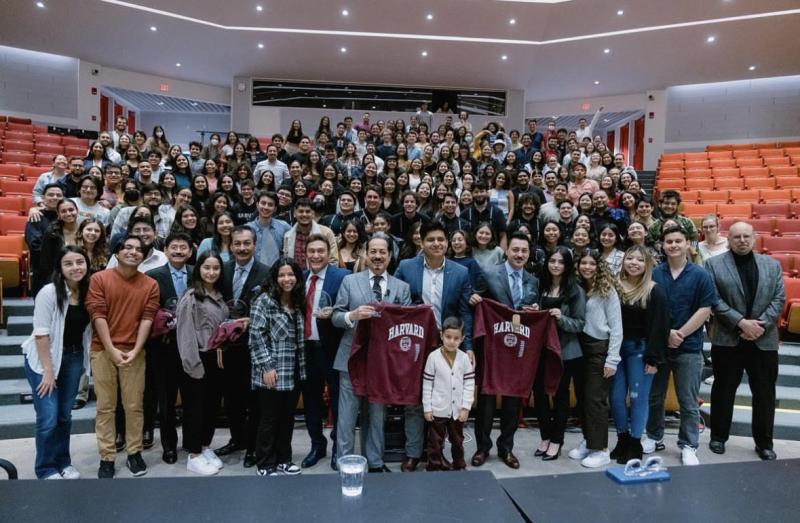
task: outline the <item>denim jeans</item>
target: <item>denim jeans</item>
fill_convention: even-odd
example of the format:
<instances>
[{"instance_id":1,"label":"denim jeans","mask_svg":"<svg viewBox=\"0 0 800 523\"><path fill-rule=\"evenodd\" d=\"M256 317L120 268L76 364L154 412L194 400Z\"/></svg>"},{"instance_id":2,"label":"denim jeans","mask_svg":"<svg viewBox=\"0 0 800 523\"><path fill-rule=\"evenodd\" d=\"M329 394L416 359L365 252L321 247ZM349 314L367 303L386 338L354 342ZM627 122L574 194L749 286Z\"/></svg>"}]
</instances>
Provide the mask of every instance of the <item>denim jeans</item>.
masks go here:
<instances>
[{"instance_id":1,"label":"denim jeans","mask_svg":"<svg viewBox=\"0 0 800 523\"><path fill-rule=\"evenodd\" d=\"M56 381L56 388L47 396L40 398L36 390L42 381L43 376L33 371L25 359L24 370L33 393L33 402L36 415L35 443L36 447L35 470L37 478L41 479L60 472L71 464L70 451L71 411L76 396L80 378L83 373L84 353L80 351L64 354Z\"/></svg>"},{"instance_id":2,"label":"denim jeans","mask_svg":"<svg viewBox=\"0 0 800 523\"><path fill-rule=\"evenodd\" d=\"M647 421L649 408L649 396L654 374L645 374L644 367L645 339L623 339L620 352L621 360L618 365L613 380L610 397L611 401L611 410L617 433L620 434L629 432L634 439L640 439ZM626 399L630 395L630 424Z\"/></svg>"},{"instance_id":3,"label":"denim jeans","mask_svg":"<svg viewBox=\"0 0 800 523\"><path fill-rule=\"evenodd\" d=\"M675 389L680 409L680 425L678 437L678 446L682 448L688 446L697 449L699 444L699 423L700 419L698 397L703 365L703 356L701 352L680 352L675 349L668 349L666 363L660 367L654 378L649 399L649 412L647 426L647 434L652 439L659 440L663 439L664 431L664 403L668 387L670 371L674 374Z\"/></svg>"},{"instance_id":4,"label":"denim jeans","mask_svg":"<svg viewBox=\"0 0 800 523\"><path fill-rule=\"evenodd\" d=\"M385 406L383 404L369 403L365 397L355 396L348 372L339 371L339 382L340 386L336 444L338 457L355 453L355 433L359 410L361 410L361 450L367 459L369 468L378 468L383 466Z\"/></svg>"}]
</instances>

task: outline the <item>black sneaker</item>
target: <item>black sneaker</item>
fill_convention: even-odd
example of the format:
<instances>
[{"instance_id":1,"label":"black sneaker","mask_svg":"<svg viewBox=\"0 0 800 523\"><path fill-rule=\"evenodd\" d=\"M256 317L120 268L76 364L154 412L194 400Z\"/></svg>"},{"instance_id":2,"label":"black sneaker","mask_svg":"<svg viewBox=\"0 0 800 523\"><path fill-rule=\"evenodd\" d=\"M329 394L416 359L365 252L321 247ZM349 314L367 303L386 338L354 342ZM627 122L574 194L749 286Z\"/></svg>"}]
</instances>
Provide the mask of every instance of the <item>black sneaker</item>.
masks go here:
<instances>
[{"instance_id":1,"label":"black sneaker","mask_svg":"<svg viewBox=\"0 0 800 523\"><path fill-rule=\"evenodd\" d=\"M273 466L265 467L258 466L256 469L256 474L263 477L270 476L278 476L279 474L277 467Z\"/></svg>"},{"instance_id":2,"label":"black sneaker","mask_svg":"<svg viewBox=\"0 0 800 523\"><path fill-rule=\"evenodd\" d=\"M98 471L98 479L113 479L115 474L115 461L101 461Z\"/></svg>"},{"instance_id":3,"label":"black sneaker","mask_svg":"<svg viewBox=\"0 0 800 523\"><path fill-rule=\"evenodd\" d=\"M286 462L288 463L283 463L278 465L278 470L288 475L296 475L301 473L301 468L290 462Z\"/></svg>"},{"instance_id":4,"label":"black sneaker","mask_svg":"<svg viewBox=\"0 0 800 523\"><path fill-rule=\"evenodd\" d=\"M128 456L127 461L127 466L133 476L137 477L145 475L147 472L147 467L142 457L140 452Z\"/></svg>"}]
</instances>

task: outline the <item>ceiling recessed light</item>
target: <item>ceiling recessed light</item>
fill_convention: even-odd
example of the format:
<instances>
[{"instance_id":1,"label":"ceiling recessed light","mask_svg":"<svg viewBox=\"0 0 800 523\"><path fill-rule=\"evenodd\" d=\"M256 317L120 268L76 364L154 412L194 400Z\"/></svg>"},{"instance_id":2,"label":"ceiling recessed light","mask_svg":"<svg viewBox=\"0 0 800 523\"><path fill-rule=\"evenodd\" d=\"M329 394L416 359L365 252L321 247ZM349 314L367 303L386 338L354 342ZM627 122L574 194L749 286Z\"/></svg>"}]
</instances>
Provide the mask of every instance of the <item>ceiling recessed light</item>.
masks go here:
<instances>
[{"instance_id":1,"label":"ceiling recessed light","mask_svg":"<svg viewBox=\"0 0 800 523\"><path fill-rule=\"evenodd\" d=\"M756 70L756 66L754 65L752 65L748 67L749 72L750 71L752 71Z\"/></svg>"},{"instance_id":2,"label":"ceiling recessed light","mask_svg":"<svg viewBox=\"0 0 800 523\"><path fill-rule=\"evenodd\" d=\"M340 50L341 53L345 53L347 52L347 48L345 47L341 47Z\"/></svg>"},{"instance_id":3,"label":"ceiling recessed light","mask_svg":"<svg viewBox=\"0 0 800 523\"><path fill-rule=\"evenodd\" d=\"M426 51L422 51L421 54L421 56L426 57L428 56L428 52Z\"/></svg>"},{"instance_id":4,"label":"ceiling recessed light","mask_svg":"<svg viewBox=\"0 0 800 523\"><path fill-rule=\"evenodd\" d=\"M621 9L617 11L617 15L620 16L624 15L624 10Z\"/></svg>"},{"instance_id":5,"label":"ceiling recessed light","mask_svg":"<svg viewBox=\"0 0 800 523\"><path fill-rule=\"evenodd\" d=\"M264 44L262 43L258 43L257 45L259 49L263 49L264 48Z\"/></svg>"},{"instance_id":6,"label":"ceiling recessed light","mask_svg":"<svg viewBox=\"0 0 800 523\"><path fill-rule=\"evenodd\" d=\"M157 27L155 26L150 26L150 30L154 32L157 31Z\"/></svg>"},{"instance_id":7,"label":"ceiling recessed light","mask_svg":"<svg viewBox=\"0 0 800 523\"><path fill-rule=\"evenodd\" d=\"M432 21L434 17L433 14L429 13L426 15L426 19L430 21L431 19Z\"/></svg>"},{"instance_id":8,"label":"ceiling recessed light","mask_svg":"<svg viewBox=\"0 0 800 523\"><path fill-rule=\"evenodd\" d=\"M509 20L509 24L512 25L516 24L516 20L515 18L512 18Z\"/></svg>"},{"instance_id":9,"label":"ceiling recessed light","mask_svg":"<svg viewBox=\"0 0 800 523\"><path fill-rule=\"evenodd\" d=\"M349 15L349 11L347 9L343 9L341 12L342 17L343 16L347 16Z\"/></svg>"},{"instance_id":10,"label":"ceiling recessed light","mask_svg":"<svg viewBox=\"0 0 800 523\"><path fill-rule=\"evenodd\" d=\"M46 7L44 3L45 2L38 1L40 2L36 2L36 6L41 9L44 9Z\"/></svg>"},{"instance_id":11,"label":"ceiling recessed light","mask_svg":"<svg viewBox=\"0 0 800 523\"><path fill-rule=\"evenodd\" d=\"M609 48L605 48L603 52L606 54L610 54L611 53L611 49Z\"/></svg>"},{"instance_id":12,"label":"ceiling recessed light","mask_svg":"<svg viewBox=\"0 0 800 523\"><path fill-rule=\"evenodd\" d=\"M596 79L593 83L595 84L593 85L598 85L601 83L597 80Z\"/></svg>"},{"instance_id":13,"label":"ceiling recessed light","mask_svg":"<svg viewBox=\"0 0 800 523\"><path fill-rule=\"evenodd\" d=\"M716 41L716 37L712 35L713 36L708 36L706 40L708 44L709 43L712 43Z\"/></svg>"},{"instance_id":14,"label":"ceiling recessed light","mask_svg":"<svg viewBox=\"0 0 800 523\"><path fill-rule=\"evenodd\" d=\"M506 61L508 58L508 56L504 54L504 55L501 56L501 60Z\"/></svg>"},{"instance_id":15,"label":"ceiling recessed light","mask_svg":"<svg viewBox=\"0 0 800 523\"><path fill-rule=\"evenodd\" d=\"M263 10L263 6L259 5L255 5L257 6L255 8L257 12L262 12Z\"/></svg>"},{"instance_id":16,"label":"ceiling recessed light","mask_svg":"<svg viewBox=\"0 0 800 523\"><path fill-rule=\"evenodd\" d=\"M177 68L178 67L181 67L181 63L179 62L175 64Z\"/></svg>"}]
</instances>

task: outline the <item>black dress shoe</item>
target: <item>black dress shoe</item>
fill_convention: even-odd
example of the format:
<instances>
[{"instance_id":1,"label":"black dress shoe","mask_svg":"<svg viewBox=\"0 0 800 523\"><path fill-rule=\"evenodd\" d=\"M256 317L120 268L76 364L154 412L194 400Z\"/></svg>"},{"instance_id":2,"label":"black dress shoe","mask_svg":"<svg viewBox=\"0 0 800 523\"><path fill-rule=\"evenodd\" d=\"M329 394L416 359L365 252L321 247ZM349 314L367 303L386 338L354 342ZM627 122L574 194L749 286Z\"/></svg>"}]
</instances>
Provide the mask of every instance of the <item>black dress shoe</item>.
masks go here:
<instances>
[{"instance_id":1,"label":"black dress shoe","mask_svg":"<svg viewBox=\"0 0 800 523\"><path fill-rule=\"evenodd\" d=\"M553 461L558 459L561 453L561 449L563 445L558 444L554 444L559 447L557 453L553 454L546 453L542 458L543 461ZM550 447L548 447L548 452L553 445L555 445L551 443Z\"/></svg>"},{"instance_id":2,"label":"black dress shoe","mask_svg":"<svg viewBox=\"0 0 800 523\"><path fill-rule=\"evenodd\" d=\"M217 456L224 456L229 455L242 450L245 450L245 447L238 446L234 442L230 441L229 443L218 449L213 450Z\"/></svg>"},{"instance_id":3,"label":"black dress shoe","mask_svg":"<svg viewBox=\"0 0 800 523\"><path fill-rule=\"evenodd\" d=\"M390 473L391 471L385 464L380 467L370 467L368 470L369 473Z\"/></svg>"},{"instance_id":4,"label":"black dress shoe","mask_svg":"<svg viewBox=\"0 0 800 523\"><path fill-rule=\"evenodd\" d=\"M152 448L154 444L154 434L152 430L147 430L143 432L142 441L142 445L145 450Z\"/></svg>"},{"instance_id":5,"label":"black dress shoe","mask_svg":"<svg viewBox=\"0 0 800 523\"><path fill-rule=\"evenodd\" d=\"M255 451L247 451L244 458L243 463L244 468L251 468L256 465L257 461L256 455Z\"/></svg>"},{"instance_id":6,"label":"black dress shoe","mask_svg":"<svg viewBox=\"0 0 800 523\"><path fill-rule=\"evenodd\" d=\"M122 433L116 435L115 442L115 447L117 452L121 452L126 447L126 443L124 434L120 434Z\"/></svg>"},{"instance_id":7,"label":"black dress shoe","mask_svg":"<svg viewBox=\"0 0 800 523\"><path fill-rule=\"evenodd\" d=\"M169 464L173 464L177 462L177 451L173 449L165 449L162 454L162 459L165 463Z\"/></svg>"},{"instance_id":8,"label":"black dress shoe","mask_svg":"<svg viewBox=\"0 0 800 523\"><path fill-rule=\"evenodd\" d=\"M709 444L709 448L713 453L718 454L724 454L726 450L725 447L725 442L713 440L710 440Z\"/></svg>"},{"instance_id":9,"label":"black dress shoe","mask_svg":"<svg viewBox=\"0 0 800 523\"><path fill-rule=\"evenodd\" d=\"M301 464L301 468L309 468L314 466L319 461L326 456L326 449L312 449L306 457L302 460Z\"/></svg>"},{"instance_id":10,"label":"black dress shoe","mask_svg":"<svg viewBox=\"0 0 800 523\"><path fill-rule=\"evenodd\" d=\"M331 459L330 466L332 470L337 471L339 470L338 465L337 456L335 452L331 455Z\"/></svg>"},{"instance_id":11,"label":"black dress shoe","mask_svg":"<svg viewBox=\"0 0 800 523\"><path fill-rule=\"evenodd\" d=\"M760 459L765 461L776 460L777 456L775 452L771 449L755 447L755 450Z\"/></svg>"},{"instance_id":12,"label":"black dress shoe","mask_svg":"<svg viewBox=\"0 0 800 523\"><path fill-rule=\"evenodd\" d=\"M81 409L86 406L87 402L83 399L76 399L73 405L72 410L77 410Z\"/></svg>"}]
</instances>

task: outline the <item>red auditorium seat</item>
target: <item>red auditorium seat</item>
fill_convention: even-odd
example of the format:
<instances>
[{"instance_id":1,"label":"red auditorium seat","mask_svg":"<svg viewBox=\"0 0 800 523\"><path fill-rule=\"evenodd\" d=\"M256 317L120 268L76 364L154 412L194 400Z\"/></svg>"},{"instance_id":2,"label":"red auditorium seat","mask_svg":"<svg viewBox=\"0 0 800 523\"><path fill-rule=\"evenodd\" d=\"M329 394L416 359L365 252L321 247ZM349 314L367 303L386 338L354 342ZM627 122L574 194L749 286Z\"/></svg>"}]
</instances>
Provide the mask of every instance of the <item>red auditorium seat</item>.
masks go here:
<instances>
[{"instance_id":1,"label":"red auditorium seat","mask_svg":"<svg viewBox=\"0 0 800 523\"><path fill-rule=\"evenodd\" d=\"M686 170L693 169L691 170L700 169L705 169L709 168L709 162L707 159L697 160L688 160L688 159L684 161L684 166Z\"/></svg>"},{"instance_id":2,"label":"red auditorium seat","mask_svg":"<svg viewBox=\"0 0 800 523\"><path fill-rule=\"evenodd\" d=\"M707 153L707 157L711 160L730 159L732 158L732 152L729 150L713 150L709 149Z\"/></svg>"},{"instance_id":3,"label":"red auditorium seat","mask_svg":"<svg viewBox=\"0 0 800 523\"><path fill-rule=\"evenodd\" d=\"M681 159L676 161L664 161L660 162L659 166L659 170L662 171L666 169L678 169L683 170L684 166L684 163Z\"/></svg>"},{"instance_id":4,"label":"red auditorium seat","mask_svg":"<svg viewBox=\"0 0 800 523\"><path fill-rule=\"evenodd\" d=\"M799 218L800 216L800 203L790 203L789 206L789 217L795 218Z\"/></svg>"},{"instance_id":5,"label":"red auditorium seat","mask_svg":"<svg viewBox=\"0 0 800 523\"><path fill-rule=\"evenodd\" d=\"M797 255L789 253L777 253L769 255L780 263L782 271L784 276L792 277L796 277L798 272L797 269L798 266L796 261L799 257Z\"/></svg>"},{"instance_id":6,"label":"red auditorium seat","mask_svg":"<svg viewBox=\"0 0 800 523\"><path fill-rule=\"evenodd\" d=\"M690 190L680 191L681 202L700 203L699 195L698 191Z\"/></svg>"},{"instance_id":7,"label":"red auditorium seat","mask_svg":"<svg viewBox=\"0 0 800 523\"><path fill-rule=\"evenodd\" d=\"M716 178L713 180L715 189L720 190L734 190L743 189L746 181L741 178Z\"/></svg>"},{"instance_id":8,"label":"red auditorium seat","mask_svg":"<svg viewBox=\"0 0 800 523\"><path fill-rule=\"evenodd\" d=\"M793 189L795 190L800 189L800 177L796 176L791 177L776 177L776 186L785 189Z\"/></svg>"},{"instance_id":9,"label":"red auditorium seat","mask_svg":"<svg viewBox=\"0 0 800 523\"><path fill-rule=\"evenodd\" d=\"M683 215L691 217L701 217L710 214L716 214L717 210L717 204L700 204L694 203L684 202L682 203L683 209Z\"/></svg>"},{"instance_id":10,"label":"red auditorium seat","mask_svg":"<svg viewBox=\"0 0 800 523\"><path fill-rule=\"evenodd\" d=\"M796 237L800 236L800 220L781 218L775 220L775 230L779 236L791 236Z\"/></svg>"},{"instance_id":11,"label":"red auditorium seat","mask_svg":"<svg viewBox=\"0 0 800 523\"><path fill-rule=\"evenodd\" d=\"M792 189L789 188L785 189L772 189L763 191L765 200L771 203L786 202L790 202L794 201L794 197Z\"/></svg>"},{"instance_id":12,"label":"red auditorium seat","mask_svg":"<svg viewBox=\"0 0 800 523\"><path fill-rule=\"evenodd\" d=\"M720 217L735 217L749 219L752 217L752 204L748 203L737 203L733 204L717 204L717 212Z\"/></svg>"},{"instance_id":13,"label":"red auditorium seat","mask_svg":"<svg viewBox=\"0 0 800 523\"><path fill-rule=\"evenodd\" d=\"M19 215L12 215L0 214L0 235L4 236L13 235L23 235L28 218L27 216Z\"/></svg>"},{"instance_id":14,"label":"red auditorium seat","mask_svg":"<svg viewBox=\"0 0 800 523\"><path fill-rule=\"evenodd\" d=\"M782 203L765 203L761 204L753 204L753 213L755 217L760 218L770 217L779 218L786 218L791 217L790 212L790 204Z\"/></svg>"},{"instance_id":15,"label":"red auditorium seat","mask_svg":"<svg viewBox=\"0 0 800 523\"><path fill-rule=\"evenodd\" d=\"M769 169L766 167L759 166L757 167L741 167L740 172L741 176L745 178L752 177L762 177L764 178L769 176Z\"/></svg>"},{"instance_id":16,"label":"red auditorium seat","mask_svg":"<svg viewBox=\"0 0 800 523\"><path fill-rule=\"evenodd\" d=\"M696 177L698 178L691 178L687 177L685 184L686 190L696 190L712 190L714 187L714 180L710 178Z\"/></svg>"},{"instance_id":17,"label":"red auditorium seat","mask_svg":"<svg viewBox=\"0 0 800 523\"><path fill-rule=\"evenodd\" d=\"M717 144L711 145L706 146L706 151L710 153L713 152L730 152L732 149L732 145L728 144Z\"/></svg>"},{"instance_id":18,"label":"red auditorium seat","mask_svg":"<svg viewBox=\"0 0 800 523\"><path fill-rule=\"evenodd\" d=\"M712 175L712 172L710 168L705 168L703 169L686 169L685 173L687 180L694 178L710 179Z\"/></svg>"},{"instance_id":19,"label":"red auditorium seat","mask_svg":"<svg viewBox=\"0 0 800 523\"><path fill-rule=\"evenodd\" d=\"M758 158L759 154L758 150L755 150L748 146L748 148L744 149L738 149L734 148L733 153L733 157L737 159L748 158Z\"/></svg>"},{"instance_id":20,"label":"red auditorium seat","mask_svg":"<svg viewBox=\"0 0 800 523\"><path fill-rule=\"evenodd\" d=\"M683 161L684 157L684 153L662 153L660 157L660 161ZM263 140L269 140L266 138L259 138L260 143Z\"/></svg>"},{"instance_id":21,"label":"red auditorium seat","mask_svg":"<svg viewBox=\"0 0 800 523\"><path fill-rule=\"evenodd\" d=\"M0 197L0 214L5 214L14 215L18 216L23 214L23 209L21 205L22 199L15 197Z\"/></svg>"},{"instance_id":22,"label":"red auditorium seat","mask_svg":"<svg viewBox=\"0 0 800 523\"><path fill-rule=\"evenodd\" d=\"M658 191L663 192L669 190L683 191L685 188L684 181L681 179L669 179L658 182Z\"/></svg>"},{"instance_id":23,"label":"red auditorium seat","mask_svg":"<svg viewBox=\"0 0 800 523\"><path fill-rule=\"evenodd\" d=\"M793 147L787 147L784 149L785 153L786 156L795 157L800 157L800 147L796 147L792 146Z\"/></svg>"},{"instance_id":24,"label":"red auditorium seat","mask_svg":"<svg viewBox=\"0 0 800 523\"><path fill-rule=\"evenodd\" d=\"M22 166L14 164L0 164L0 177L14 177L17 179L22 175L23 171Z\"/></svg>"},{"instance_id":25,"label":"red auditorium seat","mask_svg":"<svg viewBox=\"0 0 800 523\"><path fill-rule=\"evenodd\" d=\"M34 126L31 124L25 124L9 122L6 126L7 131L21 132L30 133L34 133Z\"/></svg>"},{"instance_id":26,"label":"red auditorium seat","mask_svg":"<svg viewBox=\"0 0 800 523\"><path fill-rule=\"evenodd\" d=\"M757 190L741 189L743 190L729 190L729 200L733 203L740 203L744 202L755 203L759 203L761 200L761 191Z\"/></svg>"},{"instance_id":27,"label":"red auditorium seat","mask_svg":"<svg viewBox=\"0 0 800 523\"><path fill-rule=\"evenodd\" d=\"M658 174L659 180L661 177L672 178L684 178L685 173L683 168L677 169L674 168L670 169L659 169Z\"/></svg>"},{"instance_id":28,"label":"red auditorium seat","mask_svg":"<svg viewBox=\"0 0 800 523\"><path fill-rule=\"evenodd\" d=\"M8 123L17 124L24 124L28 125L32 124L32 122L30 118L25 118L19 117L9 116L7 117L7 121Z\"/></svg>"},{"instance_id":29,"label":"red auditorium seat","mask_svg":"<svg viewBox=\"0 0 800 523\"><path fill-rule=\"evenodd\" d=\"M41 143L46 143L62 145L61 139L61 135L49 134L41 134L37 133L34 138L34 140L37 146Z\"/></svg>"},{"instance_id":30,"label":"red auditorium seat","mask_svg":"<svg viewBox=\"0 0 800 523\"><path fill-rule=\"evenodd\" d=\"M50 131L49 130L48 126L42 125L35 125L34 123L33 127L36 134L46 134Z\"/></svg>"},{"instance_id":31,"label":"red auditorium seat","mask_svg":"<svg viewBox=\"0 0 800 523\"><path fill-rule=\"evenodd\" d=\"M36 180L27 180L23 181L4 179L0 179L0 191L2 191L2 196L8 196L12 195L19 196L31 196Z\"/></svg>"},{"instance_id":32,"label":"red auditorium seat","mask_svg":"<svg viewBox=\"0 0 800 523\"><path fill-rule=\"evenodd\" d=\"M711 169L724 168L733 168L737 167L735 159L729 158L721 158L717 159L711 159L709 162Z\"/></svg>"},{"instance_id":33,"label":"red auditorium seat","mask_svg":"<svg viewBox=\"0 0 800 523\"><path fill-rule=\"evenodd\" d=\"M767 178L755 177L748 177L744 178L744 188L751 189L768 189L775 188L775 178L765 177Z\"/></svg>"},{"instance_id":34,"label":"red auditorium seat","mask_svg":"<svg viewBox=\"0 0 800 523\"><path fill-rule=\"evenodd\" d=\"M8 163L25 164L30 165L34 163L34 153L13 152L5 151L2 156L4 163Z\"/></svg>"},{"instance_id":35,"label":"red auditorium seat","mask_svg":"<svg viewBox=\"0 0 800 523\"><path fill-rule=\"evenodd\" d=\"M70 145L65 145L64 149L64 153L68 158L74 156L78 156L82 158L85 157L88 151L88 148L84 146Z\"/></svg>"},{"instance_id":36,"label":"red auditorium seat","mask_svg":"<svg viewBox=\"0 0 800 523\"><path fill-rule=\"evenodd\" d=\"M755 143L751 144L753 149L757 149L758 150L763 149L772 150L776 149L778 145L777 142L765 142L763 143Z\"/></svg>"},{"instance_id":37,"label":"red auditorium seat","mask_svg":"<svg viewBox=\"0 0 800 523\"><path fill-rule=\"evenodd\" d=\"M88 149L89 141L88 139L84 139L71 136L62 136L62 142L66 147L67 145L74 146L79 146Z\"/></svg>"},{"instance_id":38,"label":"red auditorium seat","mask_svg":"<svg viewBox=\"0 0 800 523\"><path fill-rule=\"evenodd\" d=\"M759 157L748 157L744 158L736 158L736 165L741 168L750 167L763 167L763 159Z\"/></svg>"},{"instance_id":39,"label":"red auditorium seat","mask_svg":"<svg viewBox=\"0 0 800 523\"><path fill-rule=\"evenodd\" d=\"M51 143L36 141L34 147L37 154L48 153L52 155L63 154L64 149L63 145Z\"/></svg>"},{"instance_id":40,"label":"red auditorium seat","mask_svg":"<svg viewBox=\"0 0 800 523\"><path fill-rule=\"evenodd\" d=\"M783 165L781 166L770 166L769 169L770 175L776 177L797 177L800 169L796 166L787 166Z\"/></svg>"},{"instance_id":41,"label":"red auditorium seat","mask_svg":"<svg viewBox=\"0 0 800 523\"><path fill-rule=\"evenodd\" d=\"M760 235L765 236L772 236L774 232L775 218L752 218L745 221L753 226L755 232ZM724 217L720 219L720 229L723 234L727 234L727 232L734 223L743 220L738 217Z\"/></svg>"},{"instance_id":42,"label":"red auditorium seat","mask_svg":"<svg viewBox=\"0 0 800 523\"><path fill-rule=\"evenodd\" d=\"M49 153L37 153L35 156L35 161L36 165L41 166L52 166L54 159L55 154Z\"/></svg>"},{"instance_id":43,"label":"red auditorium seat","mask_svg":"<svg viewBox=\"0 0 800 523\"><path fill-rule=\"evenodd\" d=\"M780 156L782 157L767 157L763 158L764 162L767 167L780 166L789 166L791 161L789 157Z\"/></svg>"},{"instance_id":44,"label":"red auditorium seat","mask_svg":"<svg viewBox=\"0 0 800 523\"><path fill-rule=\"evenodd\" d=\"M800 279L796 278L786 278L785 276L784 280L786 299L784 310L781 316L780 327L791 333L795 334L800 333Z\"/></svg>"},{"instance_id":45,"label":"red auditorium seat","mask_svg":"<svg viewBox=\"0 0 800 523\"><path fill-rule=\"evenodd\" d=\"M31 141L9 140L5 140L3 145L4 151L9 152L21 152L32 153L34 150L34 143Z\"/></svg>"},{"instance_id":46,"label":"red auditorium seat","mask_svg":"<svg viewBox=\"0 0 800 523\"><path fill-rule=\"evenodd\" d=\"M729 200L729 194L727 190L700 190L698 194L698 199L700 203L727 203ZM682 198L684 202L688 200Z\"/></svg>"},{"instance_id":47,"label":"red auditorium seat","mask_svg":"<svg viewBox=\"0 0 800 523\"><path fill-rule=\"evenodd\" d=\"M708 154L704 151L702 152L687 152L683 153L683 157L686 162L691 161L708 160Z\"/></svg>"},{"instance_id":48,"label":"red auditorium seat","mask_svg":"<svg viewBox=\"0 0 800 523\"><path fill-rule=\"evenodd\" d=\"M32 142L34 137L33 132L15 131L5 131L5 140L10 140L25 141Z\"/></svg>"},{"instance_id":49,"label":"red auditorium seat","mask_svg":"<svg viewBox=\"0 0 800 523\"><path fill-rule=\"evenodd\" d=\"M713 178L736 178L740 177L740 169L736 167L712 167Z\"/></svg>"},{"instance_id":50,"label":"red auditorium seat","mask_svg":"<svg viewBox=\"0 0 800 523\"><path fill-rule=\"evenodd\" d=\"M800 254L800 240L795 237L765 237L763 246L766 252L770 254L779 253L787 253Z\"/></svg>"},{"instance_id":51,"label":"red auditorium seat","mask_svg":"<svg viewBox=\"0 0 800 523\"><path fill-rule=\"evenodd\" d=\"M51 166L24 166L22 175L23 179L28 180L32 179L36 180L43 173L51 170Z\"/></svg>"},{"instance_id":52,"label":"red auditorium seat","mask_svg":"<svg viewBox=\"0 0 800 523\"><path fill-rule=\"evenodd\" d=\"M762 158L773 157L784 157L784 148L759 148L759 154Z\"/></svg>"}]
</instances>

